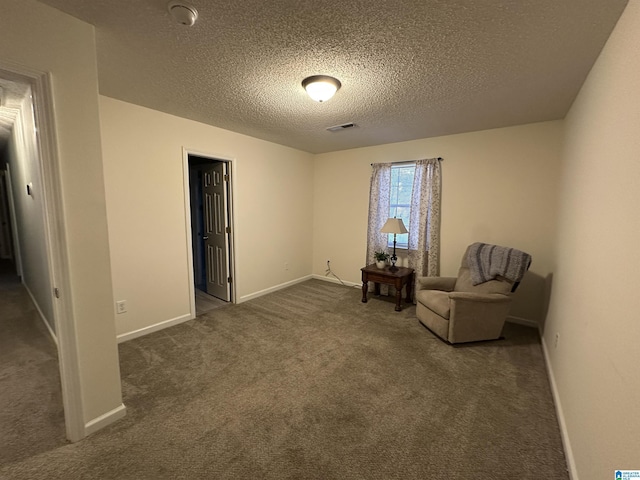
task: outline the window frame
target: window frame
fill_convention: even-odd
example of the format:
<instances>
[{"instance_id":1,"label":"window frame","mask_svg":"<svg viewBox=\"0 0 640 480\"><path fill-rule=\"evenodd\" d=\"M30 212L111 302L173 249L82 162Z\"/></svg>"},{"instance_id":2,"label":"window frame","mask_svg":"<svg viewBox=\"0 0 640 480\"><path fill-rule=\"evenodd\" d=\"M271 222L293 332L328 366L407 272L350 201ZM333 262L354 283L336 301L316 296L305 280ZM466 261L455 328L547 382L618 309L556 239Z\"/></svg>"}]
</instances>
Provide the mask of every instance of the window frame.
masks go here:
<instances>
[{"instance_id":1,"label":"window frame","mask_svg":"<svg viewBox=\"0 0 640 480\"><path fill-rule=\"evenodd\" d=\"M401 217L406 228L410 231L411 205L413 183L415 176L416 162L399 162L393 165L392 163L390 177L389 214L389 218L398 217L398 208L408 209L409 213L408 218ZM394 183L393 179L394 175L394 170L398 172L408 169L412 169L410 190L409 195L409 203L402 203L398 202L400 195L399 191L403 185L399 181ZM400 234L396 236L396 250L409 250L408 232L407 234ZM387 243L387 248L393 248L393 234L388 234ZM394 194L395 193L396 203L393 202Z\"/></svg>"}]
</instances>

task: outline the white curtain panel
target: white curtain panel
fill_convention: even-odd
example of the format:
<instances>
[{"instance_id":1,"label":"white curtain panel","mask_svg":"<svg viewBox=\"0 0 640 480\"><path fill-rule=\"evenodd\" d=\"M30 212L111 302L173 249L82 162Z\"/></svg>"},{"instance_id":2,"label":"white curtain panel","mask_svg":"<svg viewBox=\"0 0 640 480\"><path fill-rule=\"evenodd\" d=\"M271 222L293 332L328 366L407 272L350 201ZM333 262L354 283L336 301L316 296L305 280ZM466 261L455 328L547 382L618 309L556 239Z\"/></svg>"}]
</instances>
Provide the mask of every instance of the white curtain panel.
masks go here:
<instances>
[{"instance_id":1,"label":"white curtain panel","mask_svg":"<svg viewBox=\"0 0 640 480\"><path fill-rule=\"evenodd\" d=\"M414 176L412 195L410 226L408 226L409 236L408 262L410 267L414 268L416 278L420 276L439 276L440 230L441 174L441 166L439 158L428 159L416 161L416 170Z\"/></svg>"},{"instance_id":2,"label":"white curtain panel","mask_svg":"<svg viewBox=\"0 0 640 480\"><path fill-rule=\"evenodd\" d=\"M366 258L365 265L375 264L374 251L387 251L388 235L380 232L385 223L389 217L390 203L391 169L392 163L376 163L372 165L372 171L370 187L369 209Z\"/></svg>"},{"instance_id":3,"label":"white curtain panel","mask_svg":"<svg viewBox=\"0 0 640 480\"><path fill-rule=\"evenodd\" d=\"M409 232L408 265L415 270L415 276L439 276L441 179L441 169L440 158L417 160L412 192L410 225L406 225ZM390 201L391 171L392 163L374 163L372 167L370 190L367 240L366 265L374 263L374 251L387 251L388 236L380 231L389 217ZM381 285L381 293L386 295L388 290L385 285Z\"/></svg>"}]
</instances>

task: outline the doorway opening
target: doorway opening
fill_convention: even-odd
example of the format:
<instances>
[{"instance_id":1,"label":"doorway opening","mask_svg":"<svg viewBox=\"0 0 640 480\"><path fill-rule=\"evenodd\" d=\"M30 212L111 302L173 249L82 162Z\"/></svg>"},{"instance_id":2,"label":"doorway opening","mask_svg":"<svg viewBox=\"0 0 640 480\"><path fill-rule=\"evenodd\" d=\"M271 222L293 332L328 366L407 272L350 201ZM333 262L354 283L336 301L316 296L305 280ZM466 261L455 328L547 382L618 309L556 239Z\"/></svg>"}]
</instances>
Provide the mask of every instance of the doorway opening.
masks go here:
<instances>
[{"instance_id":1,"label":"doorway opening","mask_svg":"<svg viewBox=\"0 0 640 480\"><path fill-rule=\"evenodd\" d=\"M224 305L234 302L233 274L234 260L233 253L231 161L189 153L187 155L188 170L192 269L193 277L192 311L197 316Z\"/></svg>"},{"instance_id":2,"label":"doorway opening","mask_svg":"<svg viewBox=\"0 0 640 480\"><path fill-rule=\"evenodd\" d=\"M77 441L86 436L79 379L79 365L77 361L77 347L68 295L54 296L54 291L70 292L61 217L62 206L53 111L53 100L50 75L0 60L0 85L3 91L2 105L0 109L0 125L4 139L0 161L2 187L0 197L2 248L1 256L12 282L21 284L31 302L22 302L22 306L32 305L33 310L18 312L25 317L37 319L36 325L44 327L57 350L52 356L57 361L43 378L55 377L55 391L61 393L64 427L67 439ZM4 301L9 301L9 295L0 295Z\"/></svg>"},{"instance_id":3,"label":"doorway opening","mask_svg":"<svg viewBox=\"0 0 640 480\"><path fill-rule=\"evenodd\" d=\"M7 171L1 167L5 161L2 157L4 156L4 145L0 145L0 173L0 261L3 261L5 265L10 265L13 272L18 276L18 271L17 260L14 251L14 246L13 231L15 227L12 228L13 218L10 212L10 195L9 191L10 185L10 179Z\"/></svg>"}]
</instances>

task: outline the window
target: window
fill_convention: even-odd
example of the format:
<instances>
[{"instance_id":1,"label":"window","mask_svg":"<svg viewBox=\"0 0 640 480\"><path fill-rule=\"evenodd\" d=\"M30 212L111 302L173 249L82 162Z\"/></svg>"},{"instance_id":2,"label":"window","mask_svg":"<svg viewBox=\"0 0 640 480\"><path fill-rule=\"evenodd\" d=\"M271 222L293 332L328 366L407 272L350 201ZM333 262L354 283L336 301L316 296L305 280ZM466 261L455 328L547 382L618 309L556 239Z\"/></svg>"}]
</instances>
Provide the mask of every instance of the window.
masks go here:
<instances>
[{"instance_id":1,"label":"window","mask_svg":"<svg viewBox=\"0 0 640 480\"><path fill-rule=\"evenodd\" d=\"M439 248L441 180L441 169L440 158L432 158L398 163L373 163L370 184L367 232L367 262L373 260L375 251L388 250L393 246L393 237L380 232L388 218L395 216L402 220L410 234L397 236L398 247L407 252L407 264L415 270L416 276L437 276L439 272Z\"/></svg>"},{"instance_id":2,"label":"window","mask_svg":"<svg viewBox=\"0 0 640 480\"><path fill-rule=\"evenodd\" d=\"M394 217L401 218L408 231L410 226L411 206L412 191L416 166L414 163L408 164L404 163L400 165L395 165L391 167L390 206L389 217ZM396 235L397 248L408 249L408 234ZM388 246L393 247L393 234L388 234Z\"/></svg>"}]
</instances>

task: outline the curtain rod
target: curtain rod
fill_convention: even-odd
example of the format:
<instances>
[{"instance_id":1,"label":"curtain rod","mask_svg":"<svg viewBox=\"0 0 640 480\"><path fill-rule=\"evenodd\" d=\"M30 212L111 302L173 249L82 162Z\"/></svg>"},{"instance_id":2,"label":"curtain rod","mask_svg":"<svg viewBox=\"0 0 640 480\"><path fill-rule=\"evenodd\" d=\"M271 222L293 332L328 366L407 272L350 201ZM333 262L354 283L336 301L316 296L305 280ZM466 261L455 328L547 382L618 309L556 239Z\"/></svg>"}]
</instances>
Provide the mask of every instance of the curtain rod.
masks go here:
<instances>
[{"instance_id":1,"label":"curtain rod","mask_svg":"<svg viewBox=\"0 0 640 480\"><path fill-rule=\"evenodd\" d=\"M389 162L395 165L408 164L412 164L416 162L418 160L408 160L410 161L393 162ZM441 157L437 157L436 159L440 161L441 161L445 160ZM372 166L375 164L373 163L369 164Z\"/></svg>"}]
</instances>

